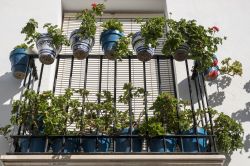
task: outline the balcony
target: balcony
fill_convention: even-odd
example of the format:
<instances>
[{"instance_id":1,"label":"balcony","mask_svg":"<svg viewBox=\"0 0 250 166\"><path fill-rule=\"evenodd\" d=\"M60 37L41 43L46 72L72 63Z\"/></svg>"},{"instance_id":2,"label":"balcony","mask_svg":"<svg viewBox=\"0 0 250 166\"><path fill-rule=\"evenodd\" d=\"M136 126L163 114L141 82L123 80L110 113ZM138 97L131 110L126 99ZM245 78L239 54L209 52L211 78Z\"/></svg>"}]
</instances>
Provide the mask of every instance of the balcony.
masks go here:
<instances>
[{"instance_id":1,"label":"balcony","mask_svg":"<svg viewBox=\"0 0 250 166\"><path fill-rule=\"evenodd\" d=\"M147 133L143 135L134 134L132 131L132 110L135 110L143 106L145 110L145 116L147 120L153 115L152 112L148 112L149 104L152 98L149 93L143 100L143 104L133 106L130 100L128 107L130 118L130 129L127 133L118 135L116 134L104 135L96 133L91 135L87 134L83 135L32 135L26 132L23 126L18 126L15 134L11 136L13 140L11 151L0 158L5 165L47 165L51 164L66 165L148 165L223 165L225 157L218 153L215 140L216 138L213 132L213 124L210 113L206 113L200 116L198 124L195 117L193 120L193 134L181 133L180 129L173 134L161 135L153 137ZM178 98L176 87L174 62L172 58L167 58L157 54L151 61L155 64L156 78L158 93L165 92L171 93ZM194 98L197 100L199 109L205 109L209 107L207 100L206 88L204 82L204 76L196 73L190 73L190 67L188 61L185 62L188 83L188 87L190 98L190 105L193 116L195 112ZM59 55L57 58L52 93L59 94L58 89L65 81L69 89L75 84L72 80L74 67L77 62L72 55ZM112 93L114 97L114 107L119 107L118 102L119 82L117 74L119 67L126 65L128 69L127 78L128 82L132 82L131 78L136 75L132 73L133 67L132 62L137 61L135 56L131 56L121 62L115 61L108 62L114 64L110 74L113 78ZM36 67L37 55L29 55L29 65L31 68L31 72L26 74L23 85L27 89L33 88L37 93L40 93L40 89L44 73L42 72L46 66L42 64L39 70ZM85 90L87 85L91 83L91 79L88 79L90 65L92 60L99 65L98 81L98 92L101 93L105 88L103 78L103 68L106 58L100 55L92 55L83 61L85 70L80 72L85 76L81 85ZM140 62L142 66L142 79L143 87L146 93L148 89L148 85L152 80L147 79L147 66L152 62ZM60 71L66 60L69 65L67 69L69 73L68 80L60 78ZM91 151L86 152L83 147L86 142L84 141L93 139L95 146ZM154 150L151 145L154 139L160 140L160 150ZM77 140L77 148L71 151L67 140ZM52 144L54 140L59 140L61 147L54 152ZM100 140L109 140L109 144L103 151L101 145ZM199 134L198 127L207 129L207 134ZM141 149L135 151L137 140L141 142ZM32 83L35 79L38 82L36 90L33 87ZM94 101L100 103L102 98L98 97ZM33 140L42 140L43 145L36 142ZM25 145L21 145L22 140L26 140ZM177 119L179 112L179 107L177 107ZM196 87L192 90L192 84ZM170 87L164 87L165 84ZM123 147L118 148L118 145Z\"/></svg>"}]
</instances>

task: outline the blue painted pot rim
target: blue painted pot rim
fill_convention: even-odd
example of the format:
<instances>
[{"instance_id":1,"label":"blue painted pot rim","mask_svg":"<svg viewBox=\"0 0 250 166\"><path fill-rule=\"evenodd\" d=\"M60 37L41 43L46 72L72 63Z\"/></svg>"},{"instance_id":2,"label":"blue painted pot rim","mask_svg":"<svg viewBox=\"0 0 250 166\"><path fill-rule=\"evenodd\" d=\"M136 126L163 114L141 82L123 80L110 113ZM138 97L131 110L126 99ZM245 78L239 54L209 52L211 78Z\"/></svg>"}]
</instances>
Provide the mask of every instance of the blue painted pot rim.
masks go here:
<instances>
[{"instance_id":1,"label":"blue painted pot rim","mask_svg":"<svg viewBox=\"0 0 250 166\"><path fill-rule=\"evenodd\" d=\"M27 56L27 49L21 48L17 48L13 50L10 52L9 60L10 59L11 59L13 55L18 54L26 54Z\"/></svg>"},{"instance_id":2,"label":"blue painted pot rim","mask_svg":"<svg viewBox=\"0 0 250 166\"><path fill-rule=\"evenodd\" d=\"M102 39L103 38L107 35L114 34L121 36L121 37L124 36L124 33L114 29L108 29L110 30L105 30L101 33L100 42L101 44L102 42L101 43Z\"/></svg>"}]
</instances>

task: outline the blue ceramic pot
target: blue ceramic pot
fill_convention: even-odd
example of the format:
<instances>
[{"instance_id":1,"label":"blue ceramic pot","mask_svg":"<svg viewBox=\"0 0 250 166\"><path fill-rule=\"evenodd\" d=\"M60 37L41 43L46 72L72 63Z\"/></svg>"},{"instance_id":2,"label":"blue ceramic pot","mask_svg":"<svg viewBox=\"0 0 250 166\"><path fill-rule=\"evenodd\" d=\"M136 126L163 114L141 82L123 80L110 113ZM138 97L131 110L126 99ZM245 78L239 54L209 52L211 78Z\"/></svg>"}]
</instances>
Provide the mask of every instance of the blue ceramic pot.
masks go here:
<instances>
[{"instance_id":1,"label":"blue ceramic pot","mask_svg":"<svg viewBox=\"0 0 250 166\"><path fill-rule=\"evenodd\" d=\"M28 146L29 148L29 152L44 152L45 148L45 138L20 138L19 140L20 152L28 152Z\"/></svg>"},{"instance_id":2,"label":"blue ceramic pot","mask_svg":"<svg viewBox=\"0 0 250 166\"><path fill-rule=\"evenodd\" d=\"M70 38L71 48L73 52L73 56L79 60L84 59L88 56L95 42L94 38L92 37L87 37L81 38L81 36L79 34L79 29L76 29L71 33Z\"/></svg>"},{"instance_id":3,"label":"blue ceramic pot","mask_svg":"<svg viewBox=\"0 0 250 166\"><path fill-rule=\"evenodd\" d=\"M39 61L40 59L41 63L46 64L48 65L53 63L58 54L61 50L61 47L57 48L55 46L53 43L53 41L49 34L48 34L44 33L46 34L41 34L36 42L36 44L39 56Z\"/></svg>"},{"instance_id":4,"label":"blue ceramic pot","mask_svg":"<svg viewBox=\"0 0 250 166\"><path fill-rule=\"evenodd\" d=\"M132 44L133 48L136 52L137 53L137 57L139 60L144 62L147 61L151 60L152 56L153 57L155 49L151 47L147 46L145 46L145 41L143 37L141 36L141 32L136 32L132 37Z\"/></svg>"},{"instance_id":5,"label":"blue ceramic pot","mask_svg":"<svg viewBox=\"0 0 250 166\"><path fill-rule=\"evenodd\" d=\"M130 139L128 138L117 138L115 139L116 143L116 152L130 152ZM140 138L133 138L132 141L132 151L135 152L141 152L142 150L142 144L143 140ZM125 130L124 128L120 134L121 135L130 135L130 130L129 128L125 128ZM132 129L133 134L136 134L137 133L136 130Z\"/></svg>"},{"instance_id":6,"label":"blue ceramic pot","mask_svg":"<svg viewBox=\"0 0 250 166\"><path fill-rule=\"evenodd\" d=\"M176 149L176 139L174 138L164 138L166 139L161 138L157 138L155 137L156 138L151 138L149 141L149 147L151 152L174 152ZM164 149L164 142L165 141L166 146Z\"/></svg>"},{"instance_id":7,"label":"blue ceramic pot","mask_svg":"<svg viewBox=\"0 0 250 166\"><path fill-rule=\"evenodd\" d=\"M184 147L183 151L186 152L198 152L197 145L197 139L195 138L183 138L183 149ZM198 138L198 142L200 150L200 152L206 152L207 148L207 138ZM204 128L197 127L197 135L207 135L207 133ZM191 130L184 131L182 134L191 135L195 135L195 133L193 129L189 129Z\"/></svg>"},{"instance_id":8,"label":"blue ceramic pot","mask_svg":"<svg viewBox=\"0 0 250 166\"><path fill-rule=\"evenodd\" d=\"M111 142L109 138L97 138L99 139L93 138L84 138L83 141L82 145L84 152L107 152L109 150L110 144Z\"/></svg>"},{"instance_id":9,"label":"blue ceramic pot","mask_svg":"<svg viewBox=\"0 0 250 166\"><path fill-rule=\"evenodd\" d=\"M28 72L31 70L28 67L28 63L29 59L27 54L26 49L20 48L16 48L18 49L14 49L10 54L10 57L9 57L11 64L11 70L13 74L14 77L18 79L24 79L26 75L26 72Z\"/></svg>"},{"instance_id":10,"label":"blue ceramic pot","mask_svg":"<svg viewBox=\"0 0 250 166\"><path fill-rule=\"evenodd\" d=\"M101 33L100 42L102 46L102 48L104 51L104 55L110 60L114 60L114 55L113 57L114 50L116 46L116 44L121 37L125 35L117 30L106 30Z\"/></svg>"},{"instance_id":11,"label":"blue ceramic pot","mask_svg":"<svg viewBox=\"0 0 250 166\"><path fill-rule=\"evenodd\" d=\"M57 153L59 152L68 153L75 152L79 152L79 145L80 143L79 138L65 138L65 143L63 148L63 140L62 138L56 138L51 140L52 144L51 145L53 152ZM62 150L63 149L63 152Z\"/></svg>"}]
</instances>

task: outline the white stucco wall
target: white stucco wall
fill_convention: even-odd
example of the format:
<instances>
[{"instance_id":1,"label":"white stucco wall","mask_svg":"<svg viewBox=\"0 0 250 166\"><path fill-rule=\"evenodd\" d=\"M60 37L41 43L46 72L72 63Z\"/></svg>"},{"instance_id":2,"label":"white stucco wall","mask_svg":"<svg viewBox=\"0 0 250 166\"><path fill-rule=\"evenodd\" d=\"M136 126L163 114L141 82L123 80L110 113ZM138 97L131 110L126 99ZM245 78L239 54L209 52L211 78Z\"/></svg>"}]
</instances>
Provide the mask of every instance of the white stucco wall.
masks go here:
<instances>
[{"instance_id":1,"label":"white stucco wall","mask_svg":"<svg viewBox=\"0 0 250 166\"><path fill-rule=\"evenodd\" d=\"M222 111L236 119L242 122L245 132L244 138L245 142L244 148L240 151L235 152L231 157L231 161L230 166L234 166L238 165L242 166L246 166L250 165L250 87L250 63L249 55L250 49L249 45L250 43L250 39L248 36L250 33L250 23L248 18L250 14L250 1L248 0L194 0L167 0L168 12L172 12L172 18L177 19L183 18L190 19L195 19L198 23L208 27L217 26L220 28L219 35L228 37L228 38L221 47L220 45L217 56L220 60L226 57L230 57L233 59L241 61L243 66L243 73L242 77L237 76L232 79L219 77L218 80L208 84L207 88L208 90L210 100L210 104L220 111ZM186 75L182 72L184 68L184 63L176 63L177 75L178 75L177 79L179 84L179 89L182 90L186 81L185 82ZM184 91L180 91L180 96L186 96ZM216 88L218 83L218 89Z\"/></svg>"},{"instance_id":2,"label":"white stucco wall","mask_svg":"<svg viewBox=\"0 0 250 166\"><path fill-rule=\"evenodd\" d=\"M223 58L229 56L242 62L244 73L242 77L237 76L230 81L230 78L227 79L231 85L221 86L221 81L217 81L220 87L217 89L215 82L207 86L210 98L216 98L210 101L211 105L215 106L219 111L223 111L227 114L241 121L245 130L245 145L241 155L240 151L236 152L232 155L232 160L229 166L234 166L238 165L245 166L249 165L250 161L250 100L250 76L248 72L250 68L248 54L250 51L248 34L250 34L250 23L247 18L250 14L250 1L245 0L172 0L167 0L168 11L173 13L172 18L177 18L196 19L199 23L209 27L216 25L221 29L219 34L229 37L219 49L218 54L218 58ZM15 96L18 97L21 90L21 82L13 78L10 72L9 54L13 47L22 42L25 36L19 33L29 18L34 18L42 25L47 22L60 25L62 17L61 10L61 0L1 0L0 4L0 20L1 24L0 31L0 44L1 42L0 57L0 126L7 124L9 118L11 107L10 103ZM187 97L187 91L186 81L185 68L184 63L176 62L177 78L181 98ZM52 85L54 70L54 65L44 67L44 72L49 74L43 74L43 85L41 90L46 89L51 89ZM8 152L8 145L2 136L0 136L0 153ZM85 0L71 0L78 3L74 6L79 6ZM75 8L72 4L67 10L72 10ZM163 3L159 0L153 0L157 3ZM38 69L41 63L37 63ZM223 79L220 76L218 80Z\"/></svg>"},{"instance_id":3,"label":"white stucco wall","mask_svg":"<svg viewBox=\"0 0 250 166\"><path fill-rule=\"evenodd\" d=\"M36 19L41 27L45 23L50 22L54 24L61 26L62 15L61 8L61 0L5 0L1 0L0 5L0 20L1 24L0 31L0 44L1 42L0 57L0 126L6 125L9 121L11 108L10 104L13 99L19 97L19 93L22 91L21 86L22 86L21 81L16 80L12 75L10 65L9 58L9 54L12 49L17 45L23 42L25 36L20 33L21 29L26 23L30 17ZM54 69L54 65L44 67L44 72L46 72L43 79L44 83L42 89L51 89L52 85ZM1 135L0 138L0 153L5 153L8 149L8 145L5 140ZM37 63L37 67L40 68L40 63Z\"/></svg>"}]
</instances>

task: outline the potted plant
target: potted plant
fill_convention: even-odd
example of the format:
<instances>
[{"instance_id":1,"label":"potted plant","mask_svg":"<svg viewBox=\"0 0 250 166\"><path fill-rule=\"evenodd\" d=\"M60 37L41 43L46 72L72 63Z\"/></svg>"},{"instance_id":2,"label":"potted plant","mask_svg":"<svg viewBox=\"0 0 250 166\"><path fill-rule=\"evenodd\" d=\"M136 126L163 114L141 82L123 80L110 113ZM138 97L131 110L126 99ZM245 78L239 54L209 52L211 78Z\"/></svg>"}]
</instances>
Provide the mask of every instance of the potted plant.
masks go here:
<instances>
[{"instance_id":1,"label":"potted plant","mask_svg":"<svg viewBox=\"0 0 250 166\"><path fill-rule=\"evenodd\" d=\"M93 3L92 5L92 9L90 10L86 9L81 12L81 13L77 15L77 19L81 19L81 23L79 29L74 30L71 34L70 37L71 48L73 52L73 56L77 58L78 59L83 59L87 57L93 46L95 42L95 39L94 39L96 31L96 16L101 16L105 7L103 4L99 4Z\"/></svg>"},{"instance_id":2,"label":"potted plant","mask_svg":"<svg viewBox=\"0 0 250 166\"><path fill-rule=\"evenodd\" d=\"M153 57L155 48L159 45L158 41L157 40L163 36L164 32L165 22L166 22L164 17L155 17L148 19L145 23L141 25L141 31L135 33L132 37L132 45L137 54L137 58L141 61L148 61ZM141 23L144 20L138 19L137 18L137 22Z\"/></svg>"},{"instance_id":3,"label":"potted plant","mask_svg":"<svg viewBox=\"0 0 250 166\"><path fill-rule=\"evenodd\" d=\"M205 114L208 113L206 110L199 109L194 112L191 111L193 110L187 109L186 109L184 105L184 110L180 111L179 113L179 117L178 121L180 125L181 134L184 135L193 135L206 136L209 130L209 128L204 127L200 127L200 117ZM197 145L198 143L199 148L200 152L206 152L208 148L207 138L205 137L197 138L197 140L195 136L190 138L182 138L183 146L183 151L186 152L198 152L198 148ZM193 117L195 117L196 123L197 123L195 127L194 125L194 121ZM213 112L211 111L210 111L211 113Z\"/></svg>"},{"instance_id":4,"label":"potted plant","mask_svg":"<svg viewBox=\"0 0 250 166\"><path fill-rule=\"evenodd\" d=\"M242 65L238 60L231 62L232 59L230 58L226 58L221 61L222 66L220 67L219 68L218 61L218 60L216 56L214 54L213 58L213 62L209 68L208 68L203 72L205 80L210 81L215 80L218 76L220 74L225 74L230 76L234 76L237 75L241 76L243 72L242 71ZM200 64L196 63L195 66L195 68Z\"/></svg>"},{"instance_id":5,"label":"potted plant","mask_svg":"<svg viewBox=\"0 0 250 166\"><path fill-rule=\"evenodd\" d=\"M49 23L44 24L43 28L45 28L47 32L48 33L40 33L36 32L36 28L38 28L38 24L34 19L30 19L21 32L22 33L26 34L26 36L25 40L29 46L29 47L33 47L35 42L37 47L39 56L39 60L44 64L51 64L55 61L54 60L60 51L61 51L62 45L65 45L69 46L69 42L67 38L63 35L63 31L56 25L53 25Z\"/></svg>"},{"instance_id":6,"label":"potted plant","mask_svg":"<svg viewBox=\"0 0 250 166\"><path fill-rule=\"evenodd\" d=\"M217 113L217 117L214 120L214 134L216 135L216 139L218 150L226 154L230 154L234 151L243 147L243 139L244 131L241 124L236 121L229 116L224 114L225 113Z\"/></svg>"},{"instance_id":7,"label":"potted plant","mask_svg":"<svg viewBox=\"0 0 250 166\"><path fill-rule=\"evenodd\" d=\"M76 124L76 128L78 132L79 136L80 135L86 136L82 139L82 143L81 147L83 148L84 152L107 152L110 146L110 138L107 138L106 135L110 134L112 130L112 123L113 121L111 112L113 111L113 105L112 100L109 95L111 95L109 91L103 91L103 94L97 94L100 98L104 98L104 101L103 101L99 103L93 102L89 102L88 99L89 92L85 89L79 89L74 91L79 94L82 98L82 106L81 104L82 109L79 113L79 111L72 111L71 117L72 119ZM95 136L98 135L98 137Z\"/></svg>"},{"instance_id":8,"label":"potted plant","mask_svg":"<svg viewBox=\"0 0 250 166\"><path fill-rule=\"evenodd\" d=\"M24 99L22 100L17 100L13 102L12 109L11 123L14 125L22 126L23 132L24 135L37 136L41 135L41 133L43 130L43 124L42 117L37 108L45 102L41 102L39 95L32 90L26 90L23 95ZM21 152L27 152L28 148L30 152L44 152L45 143L45 139L41 137L32 137L30 138L19 138L18 143L19 141L19 147Z\"/></svg>"},{"instance_id":9,"label":"potted plant","mask_svg":"<svg viewBox=\"0 0 250 166\"><path fill-rule=\"evenodd\" d=\"M219 44L222 44L223 39L226 39L226 37L222 38L213 36L219 31L218 27L206 28L203 26L197 24L195 20L188 20L182 19L178 21L171 19L167 19L166 23L168 27L168 30L166 34L166 39L162 50L163 54L168 56L172 56L178 61L182 61L188 59L186 58L192 59L198 61L200 65L198 66L197 71L203 71L210 67L213 61L213 56L217 50Z\"/></svg>"},{"instance_id":10,"label":"potted plant","mask_svg":"<svg viewBox=\"0 0 250 166\"><path fill-rule=\"evenodd\" d=\"M52 149L52 151L57 153L60 152L66 153L73 152L78 152L79 150L79 139L77 138L70 137L74 132L66 130L68 129L66 128L72 124L70 120L70 112L74 112L77 111L79 106L80 106L80 102L76 99L72 99L73 91L72 89L66 89L64 94L56 96L50 91L44 92L41 97L42 98L43 96L46 101L45 104L39 103L42 104L42 109L38 108L43 118L42 117L43 123L43 129L44 127L42 134L46 136L56 136L50 138L49 141L51 145ZM67 136L64 140L64 142L62 137L55 137L57 136Z\"/></svg>"},{"instance_id":11,"label":"potted plant","mask_svg":"<svg viewBox=\"0 0 250 166\"><path fill-rule=\"evenodd\" d=\"M110 19L102 24L101 26L103 27L103 32L101 33L100 42L104 51L104 55L110 60L114 60L117 59L121 60L124 57L128 57L126 56L132 55L132 53L128 48L129 43L130 45L130 35L126 36L124 36L123 30L122 28L123 24L116 19Z\"/></svg>"},{"instance_id":12,"label":"potted plant","mask_svg":"<svg viewBox=\"0 0 250 166\"><path fill-rule=\"evenodd\" d=\"M137 134L138 136L138 130L137 126L140 122L140 115L136 123L133 113L130 118L129 116L129 110L127 110L123 112L121 111L117 111L115 117L115 134L120 135L130 135L132 129L132 135ZM123 87L123 95L119 96L119 103L123 103L124 105L128 105L131 100L138 97L143 97L144 92L143 88L134 87L131 83L125 83ZM128 138L117 138L115 139L116 143L116 152L130 152L130 139ZM135 152L141 152L143 139L139 138L132 138L132 151ZM130 119L132 122L132 128L130 128Z\"/></svg>"},{"instance_id":13,"label":"potted plant","mask_svg":"<svg viewBox=\"0 0 250 166\"><path fill-rule=\"evenodd\" d=\"M28 66L29 58L27 54L27 52L28 46L26 44L22 44L17 46L16 46L13 51L11 51L9 59L10 59L11 65L11 70L13 74L14 77L18 79L24 79L26 75L29 71L30 70Z\"/></svg>"},{"instance_id":14,"label":"potted plant","mask_svg":"<svg viewBox=\"0 0 250 166\"><path fill-rule=\"evenodd\" d=\"M175 151L176 145L176 139L174 138L165 138L163 137L167 134L173 134L177 133L178 121L176 107L177 109L178 100L171 95L167 93L164 92L159 95L153 104L153 105L150 109L154 110L153 115L154 113L154 116L147 119L144 119L142 124L141 124L139 128L140 134L147 134L150 136L149 143L149 147L152 152L171 152ZM165 149L164 145L166 145Z\"/></svg>"}]
</instances>

